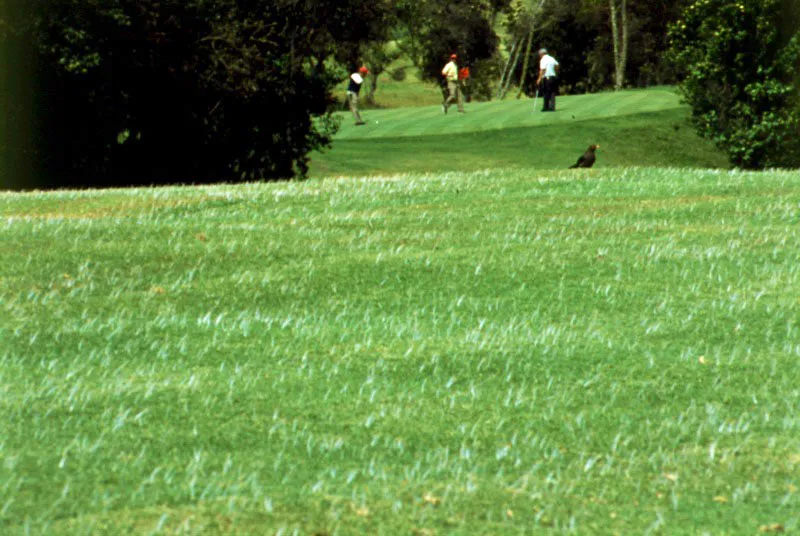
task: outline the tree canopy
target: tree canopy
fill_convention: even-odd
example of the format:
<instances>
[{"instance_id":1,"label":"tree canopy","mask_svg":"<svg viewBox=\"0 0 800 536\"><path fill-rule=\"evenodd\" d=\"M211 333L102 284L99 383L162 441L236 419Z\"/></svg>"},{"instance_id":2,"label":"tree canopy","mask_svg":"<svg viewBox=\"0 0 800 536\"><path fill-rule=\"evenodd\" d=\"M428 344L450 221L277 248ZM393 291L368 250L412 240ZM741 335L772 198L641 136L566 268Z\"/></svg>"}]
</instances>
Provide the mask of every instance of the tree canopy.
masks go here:
<instances>
[{"instance_id":1,"label":"tree canopy","mask_svg":"<svg viewBox=\"0 0 800 536\"><path fill-rule=\"evenodd\" d=\"M382 23L388 12L388 2L299 0L43 0L26 5L4 19L3 44L28 49L35 56L31 66L33 116L20 112L33 126L29 145L5 135L3 152L26 152L29 160L36 163L40 186L120 184L286 178L306 173L309 151L328 145L334 125L329 114L330 95L339 75L328 68L327 59L346 55L362 41L382 37L388 29Z\"/></svg>"}]
</instances>

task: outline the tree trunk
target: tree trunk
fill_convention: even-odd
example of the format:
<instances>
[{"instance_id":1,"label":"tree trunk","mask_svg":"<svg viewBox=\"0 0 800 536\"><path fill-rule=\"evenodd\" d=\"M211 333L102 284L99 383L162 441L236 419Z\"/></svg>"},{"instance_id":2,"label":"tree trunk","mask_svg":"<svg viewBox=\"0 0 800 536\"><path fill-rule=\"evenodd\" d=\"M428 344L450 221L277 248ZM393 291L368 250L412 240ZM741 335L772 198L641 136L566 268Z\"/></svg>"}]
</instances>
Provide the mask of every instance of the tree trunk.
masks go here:
<instances>
[{"instance_id":1,"label":"tree trunk","mask_svg":"<svg viewBox=\"0 0 800 536\"><path fill-rule=\"evenodd\" d=\"M614 80L615 90L619 90L623 88L625 81L625 75L628 51L628 40L627 0L621 0L621 6L616 5L619 0L609 0L610 14L612 30L613 53L615 70L614 75Z\"/></svg>"},{"instance_id":2,"label":"tree trunk","mask_svg":"<svg viewBox=\"0 0 800 536\"><path fill-rule=\"evenodd\" d=\"M371 105L375 105L375 100L374 98L377 87L378 78L382 71L375 70L374 72L369 73L368 82L367 93L365 97L365 102Z\"/></svg>"},{"instance_id":3,"label":"tree trunk","mask_svg":"<svg viewBox=\"0 0 800 536\"><path fill-rule=\"evenodd\" d=\"M513 76L514 71L516 70L521 52L518 51L517 55L516 55L506 78L504 88L503 86L502 91L500 97L501 100L505 98L506 95ZM522 39L519 40L521 43Z\"/></svg>"},{"instance_id":4,"label":"tree trunk","mask_svg":"<svg viewBox=\"0 0 800 536\"><path fill-rule=\"evenodd\" d=\"M523 65L518 92L516 96L516 100L520 98L523 92L528 70L533 37L535 30L535 20L531 22L531 27L528 34L527 39L525 54Z\"/></svg>"},{"instance_id":5,"label":"tree trunk","mask_svg":"<svg viewBox=\"0 0 800 536\"><path fill-rule=\"evenodd\" d=\"M504 94L503 92L505 85L506 77L512 75L509 72L509 67L513 59L518 47L520 40L515 40L510 53L509 57L506 62L498 85L497 98L502 99Z\"/></svg>"},{"instance_id":6,"label":"tree trunk","mask_svg":"<svg viewBox=\"0 0 800 536\"><path fill-rule=\"evenodd\" d=\"M617 17L617 11L616 0L609 0L610 15L612 31L613 54L614 64L614 81L615 89L619 89L621 85L621 82L619 78L619 62L620 52L619 31Z\"/></svg>"},{"instance_id":7,"label":"tree trunk","mask_svg":"<svg viewBox=\"0 0 800 536\"><path fill-rule=\"evenodd\" d=\"M628 31L627 8L627 0L622 0L621 10L622 38L622 46L620 71L621 85L624 85L628 55Z\"/></svg>"},{"instance_id":8,"label":"tree trunk","mask_svg":"<svg viewBox=\"0 0 800 536\"><path fill-rule=\"evenodd\" d=\"M533 39L536 29L536 25L542 12L544 6L547 0L538 0L537 2L531 1L529 5L528 19L527 22L528 26L527 33L527 41L524 54L524 61L517 94L516 99L520 98L524 90L526 80L529 67L531 51Z\"/></svg>"}]
</instances>

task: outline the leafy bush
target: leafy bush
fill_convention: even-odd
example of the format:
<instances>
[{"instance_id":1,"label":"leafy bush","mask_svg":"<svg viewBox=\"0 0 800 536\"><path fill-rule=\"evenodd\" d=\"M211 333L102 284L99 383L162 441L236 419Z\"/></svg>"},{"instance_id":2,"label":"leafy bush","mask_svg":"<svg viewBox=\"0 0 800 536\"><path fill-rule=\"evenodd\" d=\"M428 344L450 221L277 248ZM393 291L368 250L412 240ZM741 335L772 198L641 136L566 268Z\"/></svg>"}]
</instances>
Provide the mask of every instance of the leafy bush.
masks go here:
<instances>
[{"instance_id":1,"label":"leafy bush","mask_svg":"<svg viewBox=\"0 0 800 536\"><path fill-rule=\"evenodd\" d=\"M407 67L403 66L390 71L389 73L390 77L393 81L402 82L407 78Z\"/></svg>"},{"instance_id":2,"label":"leafy bush","mask_svg":"<svg viewBox=\"0 0 800 536\"><path fill-rule=\"evenodd\" d=\"M699 0L687 7L681 20L670 27L671 56L682 76L681 91L692 109L693 120L700 134L712 140L727 153L732 164L743 168L800 167L800 155L789 145L795 143L800 132L800 110L795 76L800 55L800 35L796 27L786 34L779 31L784 13L781 0Z\"/></svg>"}]
</instances>

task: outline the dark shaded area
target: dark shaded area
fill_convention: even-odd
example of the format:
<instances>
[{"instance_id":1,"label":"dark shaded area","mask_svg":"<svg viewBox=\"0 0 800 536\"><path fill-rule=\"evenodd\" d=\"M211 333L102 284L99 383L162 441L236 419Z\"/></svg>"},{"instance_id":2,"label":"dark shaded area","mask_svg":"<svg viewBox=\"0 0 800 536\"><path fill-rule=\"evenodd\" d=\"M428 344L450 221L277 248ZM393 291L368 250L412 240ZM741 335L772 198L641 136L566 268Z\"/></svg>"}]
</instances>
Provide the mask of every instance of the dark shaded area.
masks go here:
<instances>
[{"instance_id":1,"label":"dark shaded area","mask_svg":"<svg viewBox=\"0 0 800 536\"><path fill-rule=\"evenodd\" d=\"M782 46L787 46L792 39L796 40L795 46L800 47L800 1L796 0L783 0L782 4L780 29ZM800 166L800 132L800 120L798 120L794 132L794 136L792 142L787 144L784 150L788 153L786 156L787 161L795 162L797 166ZM795 91L794 98L796 111L796 115L800 118L800 52L794 57L794 65L790 67L787 71L794 74L794 87Z\"/></svg>"},{"instance_id":2,"label":"dark shaded area","mask_svg":"<svg viewBox=\"0 0 800 536\"><path fill-rule=\"evenodd\" d=\"M4 188L18 189L26 186L36 187L39 174L35 137L35 132L40 130L34 122L42 116L35 113L36 105L35 90L38 86L34 79L35 68L31 59L36 57L29 42L9 35L0 45L0 110L0 163L2 163L0 184Z\"/></svg>"},{"instance_id":3,"label":"dark shaded area","mask_svg":"<svg viewBox=\"0 0 800 536\"><path fill-rule=\"evenodd\" d=\"M529 62L531 66L524 89L525 94L534 96L539 69L539 59L538 50L545 47L559 62L559 85L562 92L568 94L585 93L591 90L596 90L603 86L591 82L591 64L589 60L591 51L600 35L595 25L589 23L575 14L565 10L553 15L555 21L536 33ZM518 71L522 69L520 60Z\"/></svg>"},{"instance_id":4,"label":"dark shaded area","mask_svg":"<svg viewBox=\"0 0 800 536\"><path fill-rule=\"evenodd\" d=\"M378 1L367 5L351 0L330 3L325 1L221 0L212 3L199 0L45 0L20 4L3 19L2 47L8 54L25 59L10 78L18 85L2 95L11 110L2 141L2 153L14 155L4 165L15 168L4 174L2 188L113 186L279 179L306 176L309 152L329 145L335 126L329 113L330 91L338 81L324 60L352 47L352 41L383 36L382 20L387 4Z\"/></svg>"},{"instance_id":5,"label":"dark shaded area","mask_svg":"<svg viewBox=\"0 0 800 536\"><path fill-rule=\"evenodd\" d=\"M538 48L545 47L560 63L560 86L563 93L574 94L598 91L613 85L614 62L610 20L607 3L589 4L580 0L561 0L547 5L536 31L530 59L533 72L538 72ZM646 2L628 2L629 49L626 70L626 86L637 87L672 84L677 82L673 64L665 60L665 52L668 48L668 25L678 18L688 0L653 0ZM536 76L527 76L524 92L530 96L534 95ZM517 67L517 80L523 64L521 60Z\"/></svg>"}]
</instances>

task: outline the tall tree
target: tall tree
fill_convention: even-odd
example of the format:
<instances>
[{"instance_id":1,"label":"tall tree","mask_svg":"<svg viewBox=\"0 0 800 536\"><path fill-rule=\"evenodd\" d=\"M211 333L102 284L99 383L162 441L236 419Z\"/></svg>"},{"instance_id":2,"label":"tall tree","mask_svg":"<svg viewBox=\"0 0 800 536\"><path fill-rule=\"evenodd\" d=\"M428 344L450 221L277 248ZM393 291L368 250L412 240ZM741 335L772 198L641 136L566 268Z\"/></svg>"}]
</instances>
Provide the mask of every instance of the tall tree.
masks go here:
<instances>
[{"instance_id":1,"label":"tall tree","mask_svg":"<svg viewBox=\"0 0 800 536\"><path fill-rule=\"evenodd\" d=\"M513 39L513 45L499 82L498 97L504 98L512 81L516 77L518 61L522 58L522 67L519 77L519 83L516 98L520 98L525 87L529 66L531 62L531 54L534 37L538 28L541 24L541 20L547 0L512 0L508 13L508 24L509 32Z\"/></svg>"}]
</instances>

